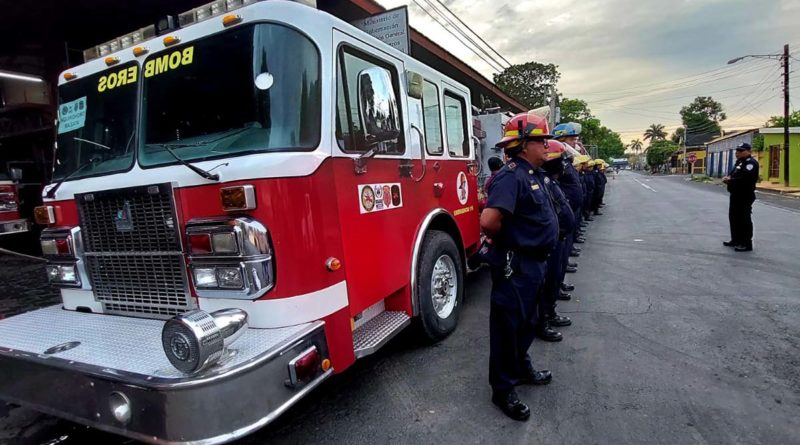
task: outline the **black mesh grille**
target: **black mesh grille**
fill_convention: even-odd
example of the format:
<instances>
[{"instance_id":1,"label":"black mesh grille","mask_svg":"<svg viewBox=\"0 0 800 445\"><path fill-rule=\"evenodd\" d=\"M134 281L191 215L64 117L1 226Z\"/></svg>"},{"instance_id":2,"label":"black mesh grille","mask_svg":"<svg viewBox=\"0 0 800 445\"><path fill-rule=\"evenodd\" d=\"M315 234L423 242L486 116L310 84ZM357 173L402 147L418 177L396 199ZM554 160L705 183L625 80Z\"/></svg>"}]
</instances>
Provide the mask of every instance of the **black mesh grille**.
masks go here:
<instances>
[{"instance_id":1,"label":"black mesh grille","mask_svg":"<svg viewBox=\"0 0 800 445\"><path fill-rule=\"evenodd\" d=\"M177 223L172 201L172 189L169 183L82 194L77 196L79 214L85 248L87 252L121 252L142 251L151 252L155 251L170 252L180 251L180 242Z\"/></svg>"},{"instance_id":2,"label":"black mesh grille","mask_svg":"<svg viewBox=\"0 0 800 445\"><path fill-rule=\"evenodd\" d=\"M88 271L96 299L102 302L106 311L132 315L166 318L191 309L191 300L187 293L187 282L184 259L180 243L179 230L172 197L172 189L169 183L82 194L77 196L79 215Z\"/></svg>"}]
</instances>

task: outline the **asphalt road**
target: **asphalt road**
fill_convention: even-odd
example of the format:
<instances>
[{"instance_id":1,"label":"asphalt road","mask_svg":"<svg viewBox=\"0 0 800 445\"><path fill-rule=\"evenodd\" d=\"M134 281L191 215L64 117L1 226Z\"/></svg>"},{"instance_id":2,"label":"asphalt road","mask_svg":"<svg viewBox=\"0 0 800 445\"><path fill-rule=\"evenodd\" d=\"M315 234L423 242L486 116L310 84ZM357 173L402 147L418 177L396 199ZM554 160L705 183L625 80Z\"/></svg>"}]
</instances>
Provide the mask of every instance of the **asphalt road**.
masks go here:
<instances>
[{"instance_id":1,"label":"asphalt road","mask_svg":"<svg viewBox=\"0 0 800 445\"><path fill-rule=\"evenodd\" d=\"M489 402L488 369L489 280L484 270L470 276L459 328L448 339L434 346L419 345L411 331L402 334L383 349L328 382L272 424L237 443L250 445L272 443L468 443L517 443L592 444L625 443L800 444L800 274L798 258L800 239L796 234L800 219L792 199L759 200L754 208L755 252L737 254L720 243L728 238L727 195L721 187L686 182L682 177L651 177L625 172L609 182L606 213L591 224L577 274L567 276L576 285L575 300L561 303L558 311L573 318L574 325L563 329L565 341L552 345L537 340L531 349L537 367L552 369L555 381L547 387L519 387L520 396L531 404L533 416L526 424L508 420ZM93 438L107 444L131 442L15 407L0 405L0 443L82 444Z\"/></svg>"}]
</instances>

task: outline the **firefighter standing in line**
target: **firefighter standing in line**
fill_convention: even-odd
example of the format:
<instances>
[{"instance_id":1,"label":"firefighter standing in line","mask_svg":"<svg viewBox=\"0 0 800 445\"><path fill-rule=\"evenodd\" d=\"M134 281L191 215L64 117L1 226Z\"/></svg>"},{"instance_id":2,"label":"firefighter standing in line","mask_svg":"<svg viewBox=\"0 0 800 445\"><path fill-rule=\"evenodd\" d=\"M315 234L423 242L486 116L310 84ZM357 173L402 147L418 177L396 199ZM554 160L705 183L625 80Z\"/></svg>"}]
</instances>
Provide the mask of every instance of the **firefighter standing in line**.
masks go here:
<instances>
[{"instance_id":1,"label":"firefighter standing in line","mask_svg":"<svg viewBox=\"0 0 800 445\"><path fill-rule=\"evenodd\" d=\"M565 152L564 146L558 141L549 141L547 151L547 161L542 166L550 180L550 189L557 214L559 225L559 239L556 247L548 259L546 275L542 298L540 299L539 310L540 322L537 331L537 336L547 341L561 341L563 337L561 333L554 330L553 327L562 327L572 325L571 320L567 317L556 314L556 303L561 291L560 287L565 275L565 269L568 264L570 237L574 230L576 220L570 204L559 183L559 178L564 172L563 156Z\"/></svg>"},{"instance_id":2,"label":"firefighter standing in line","mask_svg":"<svg viewBox=\"0 0 800 445\"><path fill-rule=\"evenodd\" d=\"M590 160L586 165L584 179L586 186L586 195L584 203L584 220L589 221L593 221L592 214L596 185L593 169L595 164L595 160Z\"/></svg>"},{"instance_id":3,"label":"firefighter standing in line","mask_svg":"<svg viewBox=\"0 0 800 445\"><path fill-rule=\"evenodd\" d=\"M568 249L567 262L569 257L576 257L580 256L580 250L574 244L576 238L583 235L580 225L582 221L582 210L584 198L583 193L583 186L581 182L580 175L573 163L577 157L582 156L576 146L581 130L580 123L566 123L557 125L553 131L554 137L564 146L563 171L559 179L560 186L570 203L570 207L576 219L573 232L569 236L566 243ZM561 283L561 291L558 299L565 300L570 300L572 296L566 292L574 291L574 286L566 283Z\"/></svg>"},{"instance_id":4,"label":"firefighter standing in line","mask_svg":"<svg viewBox=\"0 0 800 445\"><path fill-rule=\"evenodd\" d=\"M593 198L591 211L592 211L594 215L603 215L599 210L603 192L605 184L604 180L605 178L601 172L601 168L603 164L603 161L598 159L595 162L593 169L591 173L593 176L595 184L595 188Z\"/></svg>"},{"instance_id":5,"label":"firefighter standing in line","mask_svg":"<svg viewBox=\"0 0 800 445\"><path fill-rule=\"evenodd\" d=\"M491 262L492 284L490 318L490 351L489 378L493 393L492 400L506 415L516 420L528 420L531 410L518 397L514 387L521 384L547 385L553 377L547 370L535 370L528 351L535 335L537 300L540 296L545 276L547 258L555 247L559 233L558 222L549 191L549 182L540 167L547 159L546 146L549 136L546 120L531 113L515 115L506 125L504 137L498 144L511 159L497 174L491 185L486 206L480 217L481 227L492 241L495 261Z\"/></svg>"},{"instance_id":6,"label":"firefighter standing in line","mask_svg":"<svg viewBox=\"0 0 800 445\"><path fill-rule=\"evenodd\" d=\"M725 246L734 247L736 252L752 251L753 226L751 217L753 204L755 200L755 190L759 175L759 164L751 155L751 146L747 143L743 143L736 147L736 156L737 160L729 175L722 179L727 185L727 189L730 194L729 215L731 239L723 243Z\"/></svg>"}]
</instances>

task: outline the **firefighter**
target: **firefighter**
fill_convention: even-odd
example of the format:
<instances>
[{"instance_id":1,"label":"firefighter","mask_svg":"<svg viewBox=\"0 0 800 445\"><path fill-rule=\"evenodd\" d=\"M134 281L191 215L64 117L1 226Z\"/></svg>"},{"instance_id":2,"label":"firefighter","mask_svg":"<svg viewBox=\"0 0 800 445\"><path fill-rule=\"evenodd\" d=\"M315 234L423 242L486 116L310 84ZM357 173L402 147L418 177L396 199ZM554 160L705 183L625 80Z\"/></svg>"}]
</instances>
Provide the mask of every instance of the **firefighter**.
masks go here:
<instances>
[{"instance_id":1,"label":"firefighter","mask_svg":"<svg viewBox=\"0 0 800 445\"><path fill-rule=\"evenodd\" d=\"M540 299L539 312L540 321L537 331L537 336L546 341L561 341L563 337L561 333L554 330L553 327L562 327L572 325L571 320L567 317L556 315L556 303L559 298L566 268L569 262L569 245L571 236L575 229L576 219L569 201L560 184L560 180L564 172L564 156L566 152L565 147L558 141L549 141L547 151L547 161L542 166L550 180L550 187L559 223L559 239L555 249L548 259L546 276L542 298Z\"/></svg>"},{"instance_id":2,"label":"firefighter","mask_svg":"<svg viewBox=\"0 0 800 445\"><path fill-rule=\"evenodd\" d=\"M574 239L583 234L579 225L582 221L583 188L580 179L580 175L573 164L575 159L582 155L576 147L581 128L580 124L574 123L558 124L553 130L553 134L556 139L563 144L564 150L563 165L563 172L560 177L560 185L570 204L570 206L576 218L575 230L570 235L567 241L569 249L569 256L578 257L580 253L578 249L574 246ZM573 290L575 286L565 285L561 287L563 291ZM564 296L563 299L569 299Z\"/></svg>"},{"instance_id":3,"label":"firefighter","mask_svg":"<svg viewBox=\"0 0 800 445\"><path fill-rule=\"evenodd\" d=\"M751 216L753 204L755 200L755 190L759 175L759 164L751 155L751 146L747 143L743 143L736 147L736 155L737 160L732 170L723 180L727 185L727 189L730 194L729 216L731 239L723 243L726 246L733 247L738 252L752 251L753 224Z\"/></svg>"},{"instance_id":4,"label":"firefighter","mask_svg":"<svg viewBox=\"0 0 800 445\"><path fill-rule=\"evenodd\" d=\"M592 200L591 212L595 215L603 215L600 211L600 205L604 191L605 183L605 178L601 171L602 166L604 161L599 159L595 161L593 169L591 173L594 179L595 184L595 188Z\"/></svg>"},{"instance_id":5,"label":"firefighter","mask_svg":"<svg viewBox=\"0 0 800 445\"><path fill-rule=\"evenodd\" d=\"M492 284L490 314L490 352L489 379L492 390L492 401L508 416L516 420L528 420L531 410L517 395L514 386L521 384L544 385L553 379L549 370L535 370L528 351L534 338L537 319L537 301L541 294L545 276L547 258L555 248L559 233L558 222L549 191L549 181L541 167L547 159L546 144L549 137L546 120L531 113L517 115L507 123L504 138L498 143L510 160L497 174L491 185L486 206L480 217L481 227L490 239L495 261L491 262Z\"/></svg>"},{"instance_id":6,"label":"firefighter","mask_svg":"<svg viewBox=\"0 0 800 445\"><path fill-rule=\"evenodd\" d=\"M594 170L595 160L589 160L586 165L584 172L584 179L586 186L586 193L584 203L584 220L589 221L593 221L592 214L596 185Z\"/></svg>"}]
</instances>

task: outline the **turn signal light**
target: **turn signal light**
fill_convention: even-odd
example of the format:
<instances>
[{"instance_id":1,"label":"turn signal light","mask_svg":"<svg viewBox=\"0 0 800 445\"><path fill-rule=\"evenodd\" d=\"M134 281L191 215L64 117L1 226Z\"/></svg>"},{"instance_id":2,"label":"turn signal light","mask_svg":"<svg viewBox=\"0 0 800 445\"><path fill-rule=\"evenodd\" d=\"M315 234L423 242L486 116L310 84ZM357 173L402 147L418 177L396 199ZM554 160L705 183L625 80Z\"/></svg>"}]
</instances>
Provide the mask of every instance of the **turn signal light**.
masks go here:
<instances>
[{"instance_id":1,"label":"turn signal light","mask_svg":"<svg viewBox=\"0 0 800 445\"><path fill-rule=\"evenodd\" d=\"M104 60L107 66L111 66L116 64L120 61L119 57L113 56L108 56L110 57L106 57Z\"/></svg>"},{"instance_id":2,"label":"turn signal light","mask_svg":"<svg viewBox=\"0 0 800 445\"><path fill-rule=\"evenodd\" d=\"M53 206L39 206L34 208L34 219L37 224L46 225L55 224L56 220L55 215L55 210Z\"/></svg>"},{"instance_id":3,"label":"turn signal light","mask_svg":"<svg viewBox=\"0 0 800 445\"><path fill-rule=\"evenodd\" d=\"M206 233L200 234L193 234L188 236L189 243L190 249L189 249L191 254L209 254L213 252L211 245L211 239L210 235Z\"/></svg>"},{"instance_id":4,"label":"turn signal light","mask_svg":"<svg viewBox=\"0 0 800 445\"><path fill-rule=\"evenodd\" d=\"M340 269L342 265L340 260L339 259L334 257L330 257L326 262L326 268L330 271L336 271Z\"/></svg>"},{"instance_id":5,"label":"turn signal light","mask_svg":"<svg viewBox=\"0 0 800 445\"><path fill-rule=\"evenodd\" d=\"M180 38L176 36L168 36L163 39L163 44L166 46L170 46L176 44L180 42Z\"/></svg>"},{"instance_id":6,"label":"turn signal light","mask_svg":"<svg viewBox=\"0 0 800 445\"><path fill-rule=\"evenodd\" d=\"M149 52L147 48L145 47L138 46L138 47L133 48L132 53L133 51L134 56L137 57L147 54Z\"/></svg>"},{"instance_id":7,"label":"turn signal light","mask_svg":"<svg viewBox=\"0 0 800 445\"><path fill-rule=\"evenodd\" d=\"M235 211L252 210L256 208L256 197L254 187L251 185L244 185L240 186L226 187L220 189L220 200L223 210L228 211Z\"/></svg>"},{"instance_id":8,"label":"turn signal light","mask_svg":"<svg viewBox=\"0 0 800 445\"><path fill-rule=\"evenodd\" d=\"M242 17L238 15L233 14L229 14L229 15L224 16L222 21L224 26L230 26L241 22L242 21Z\"/></svg>"},{"instance_id":9,"label":"turn signal light","mask_svg":"<svg viewBox=\"0 0 800 445\"><path fill-rule=\"evenodd\" d=\"M63 74L63 78L68 81L72 80L78 77L76 74L71 72L68 72Z\"/></svg>"}]
</instances>

